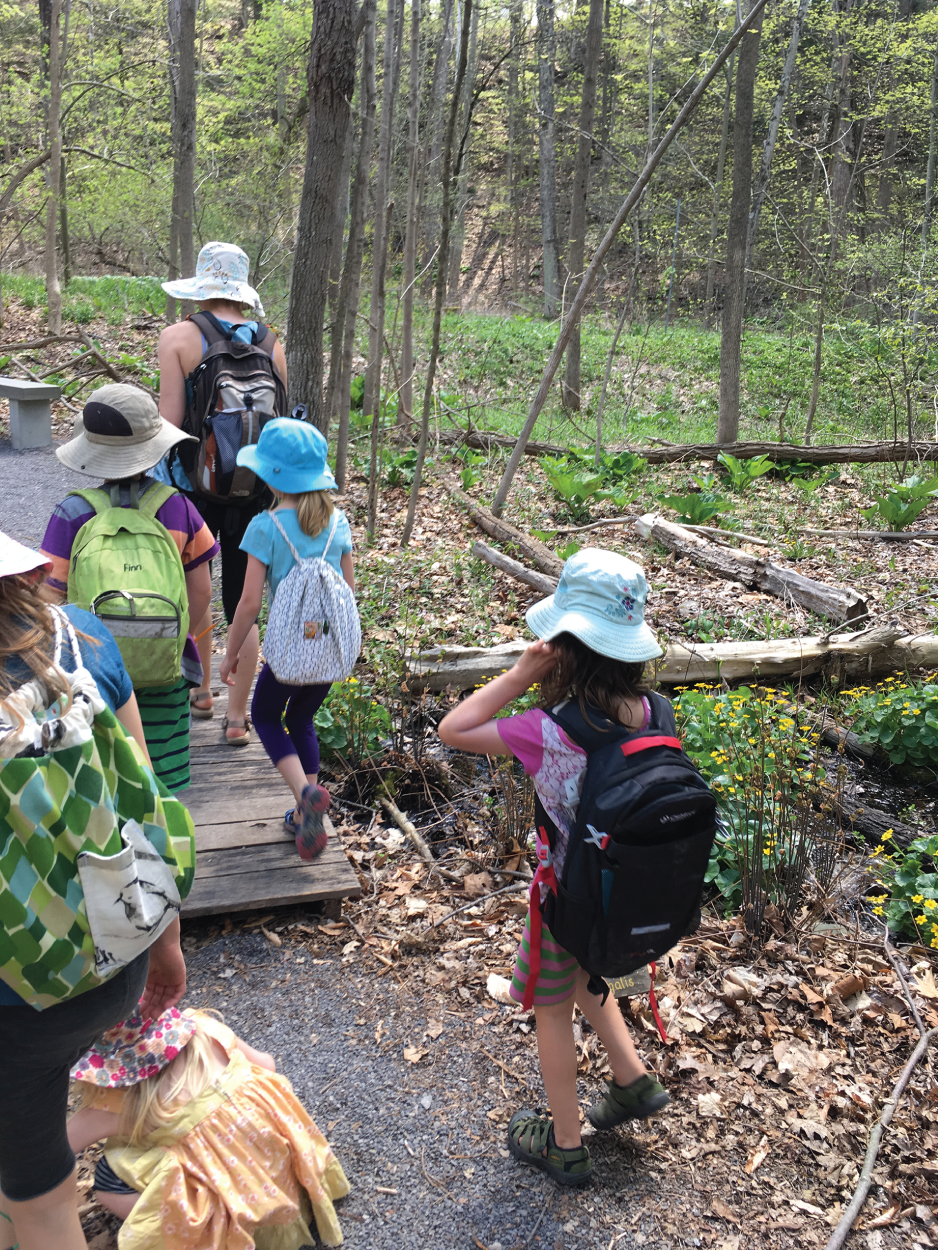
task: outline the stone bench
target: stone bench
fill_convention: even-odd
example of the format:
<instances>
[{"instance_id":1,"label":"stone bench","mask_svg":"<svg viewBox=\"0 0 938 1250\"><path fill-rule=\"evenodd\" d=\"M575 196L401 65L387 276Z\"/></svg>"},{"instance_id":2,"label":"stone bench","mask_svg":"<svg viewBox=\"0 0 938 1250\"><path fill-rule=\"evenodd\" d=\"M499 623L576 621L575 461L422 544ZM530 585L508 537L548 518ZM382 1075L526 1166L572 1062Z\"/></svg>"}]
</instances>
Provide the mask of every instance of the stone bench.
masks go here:
<instances>
[{"instance_id":1,"label":"stone bench","mask_svg":"<svg viewBox=\"0 0 938 1250\"><path fill-rule=\"evenodd\" d=\"M17 450L48 446L52 443L51 402L60 398L60 390L58 386L0 376L0 396L8 398L10 402L10 421L13 447Z\"/></svg>"}]
</instances>

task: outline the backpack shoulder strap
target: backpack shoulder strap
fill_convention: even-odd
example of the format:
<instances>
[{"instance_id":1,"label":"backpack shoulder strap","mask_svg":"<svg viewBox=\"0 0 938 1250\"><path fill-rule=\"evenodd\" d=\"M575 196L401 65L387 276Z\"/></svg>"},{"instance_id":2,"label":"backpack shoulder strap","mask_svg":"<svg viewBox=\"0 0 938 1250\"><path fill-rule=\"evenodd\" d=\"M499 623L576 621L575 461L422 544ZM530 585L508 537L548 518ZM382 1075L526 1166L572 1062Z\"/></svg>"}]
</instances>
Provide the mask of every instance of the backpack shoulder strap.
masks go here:
<instances>
[{"instance_id":1,"label":"backpack shoulder strap","mask_svg":"<svg viewBox=\"0 0 938 1250\"><path fill-rule=\"evenodd\" d=\"M140 511L144 512L156 519L157 512L171 497L178 493L176 489L164 483L155 483L146 490L143 500L139 505Z\"/></svg>"},{"instance_id":2,"label":"backpack shoulder strap","mask_svg":"<svg viewBox=\"0 0 938 1250\"><path fill-rule=\"evenodd\" d=\"M210 346L217 342L230 341L232 334L224 329L213 313L205 311L189 314L187 319L191 321L198 327Z\"/></svg>"},{"instance_id":3,"label":"backpack shoulder strap","mask_svg":"<svg viewBox=\"0 0 938 1250\"><path fill-rule=\"evenodd\" d=\"M585 717L577 701L571 699L547 711L550 718L555 721L568 737L588 755L594 751L617 740L629 732L614 722L597 709L589 708L589 718Z\"/></svg>"},{"instance_id":4,"label":"backpack shoulder strap","mask_svg":"<svg viewBox=\"0 0 938 1250\"><path fill-rule=\"evenodd\" d=\"M91 506L96 515L112 507L112 501L108 492L99 488L89 488L80 490L69 491L69 496L78 496Z\"/></svg>"},{"instance_id":5,"label":"backpack shoulder strap","mask_svg":"<svg viewBox=\"0 0 938 1250\"><path fill-rule=\"evenodd\" d=\"M330 529L324 549L320 558L325 560L331 543L336 531L338 522L338 510L334 510Z\"/></svg>"},{"instance_id":6,"label":"backpack shoulder strap","mask_svg":"<svg viewBox=\"0 0 938 1250\"><path fill-rule=\"evenodd\" d=\"M269 514L274 524L289 548L294 559L298 564L302 562L302 558L299 554L287 535L282 525L272 510Z\"/></svg>"},{"instance_id":7,"label":"backpack shoulder strap","mask_svg":"<svg viewBox=\"0 0 938 1250\"><path fill-rule=\"evenodd\" d=\"M266 324L258 323L258 328L254 335L254 344L263 349L266 354L272 358L275 347L278 340L276 335Z\"/></svg>"}]
</instances>

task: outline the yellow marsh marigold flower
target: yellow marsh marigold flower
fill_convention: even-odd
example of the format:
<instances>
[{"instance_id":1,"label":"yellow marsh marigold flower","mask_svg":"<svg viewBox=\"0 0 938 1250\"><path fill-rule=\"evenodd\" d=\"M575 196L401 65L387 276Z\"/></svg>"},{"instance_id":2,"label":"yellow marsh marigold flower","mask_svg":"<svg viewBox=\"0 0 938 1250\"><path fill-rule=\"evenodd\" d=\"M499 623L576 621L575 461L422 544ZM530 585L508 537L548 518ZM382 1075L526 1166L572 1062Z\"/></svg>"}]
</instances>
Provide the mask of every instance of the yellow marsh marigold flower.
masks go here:
<instances>
[{"instance_id":1,"label":"yellow marsh marigold flower","mask_svg":"<svg viewBox=\"0 0 938 1250\"><path fill-rule=\"evenodd\" d=\"M924 909L931 911L938 907L938 902L934 899L926 899L924 903Z\"/></svg>"},{"instance_id":2,"label":"yellow marsh marigold flower","mask_svg":"<svg viewBox=\"0 0 938 1250\"><path fill-rule=\"evenodd\" d=\"M920 894L916 894L910 897L913 903L920 904L924 901L924 896Z\"/></svg>"},{"instance_id":3,"label":"yellow marsh marigold flower","mask_svg":"<svg viewBox=\"0 0 938 1250\"><path fill-rule=\"evenodd\" d=\"M927 923L927 917L923 914L914 918L914 921L917 926L923 925Z\"/></svg>"}]
</instances>

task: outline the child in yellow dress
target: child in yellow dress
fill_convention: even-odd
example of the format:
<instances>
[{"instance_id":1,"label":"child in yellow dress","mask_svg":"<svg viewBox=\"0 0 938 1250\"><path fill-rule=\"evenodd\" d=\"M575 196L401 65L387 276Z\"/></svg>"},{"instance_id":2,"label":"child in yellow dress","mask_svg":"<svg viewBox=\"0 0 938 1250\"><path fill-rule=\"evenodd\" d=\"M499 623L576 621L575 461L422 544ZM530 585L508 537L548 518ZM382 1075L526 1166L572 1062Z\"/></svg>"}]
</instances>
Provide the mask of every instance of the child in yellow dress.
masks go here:
<instances>
[{"instance_id":1,"label":"child in yellow dress","mask_svg":"<svg viewBox=\"0 0 938 1250\"><path fill-rule=\"evenodd\" d=\"M72 1078L81 1084L82 1105L69 1122L69 1142L76 1153L96 1141L108 1139L94 1179L98 1202L124 1220L118 1239L120 1250L270 1250L295 1250L314 1241L308 1223L312 1218L325 1245L340 1245L342 1234L332 1201L350 1192L343 1169L320 1131L294 1095L289 1080L277 1073L272 1055L254 1050L217 1019L200 1011L172 1009L153 1021L133 1017L112 1029L72 1069Z\"/></svg>"}]
</instances>

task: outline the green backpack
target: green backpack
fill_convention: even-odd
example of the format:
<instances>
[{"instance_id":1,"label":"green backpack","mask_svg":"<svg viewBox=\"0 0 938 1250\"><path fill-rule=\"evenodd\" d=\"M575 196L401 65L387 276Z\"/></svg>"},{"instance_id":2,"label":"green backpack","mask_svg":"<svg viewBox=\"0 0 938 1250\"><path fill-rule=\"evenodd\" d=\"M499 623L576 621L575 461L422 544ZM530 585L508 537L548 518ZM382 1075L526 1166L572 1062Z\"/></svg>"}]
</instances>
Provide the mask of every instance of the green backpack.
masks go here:
<instances>
[{"instance_id":1,"label":"green backpack","mask_svg":"<svg viewBox=\"0 0 938 1250\"><path fill-rule=\"evenodd\" d=\"M162 483L151 485L138 505L134 483L131 487L131 507L120 507L119 485L113 484L110 488L73 491L95 509L95 515L80 528L72 547L67 590L68 601L95 614L114 636L135 689L172 685L181 678L181 659L189 627L188 597L183 564L175 542L155 514L176 491Z\"/></svg>"}]
</instances>

